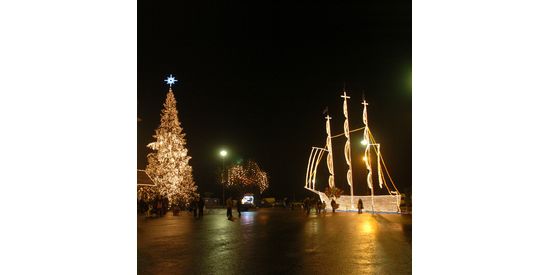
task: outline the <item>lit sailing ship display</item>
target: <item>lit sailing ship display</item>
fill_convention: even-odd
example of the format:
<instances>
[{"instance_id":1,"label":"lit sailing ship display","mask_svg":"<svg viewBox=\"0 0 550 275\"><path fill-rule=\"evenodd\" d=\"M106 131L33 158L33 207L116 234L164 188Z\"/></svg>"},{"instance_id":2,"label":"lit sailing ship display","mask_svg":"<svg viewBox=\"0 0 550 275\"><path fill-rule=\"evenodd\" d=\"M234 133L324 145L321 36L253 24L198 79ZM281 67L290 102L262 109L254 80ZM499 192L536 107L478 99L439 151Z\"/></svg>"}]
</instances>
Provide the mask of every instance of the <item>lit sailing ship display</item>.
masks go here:
<instances>
[{"instance_id":1,"label":"lit sailing ship display","mask_svg":"<svg viewBox=\"0 0 550 275\"><path fill-rule=\"evenodd\" d=\"M344 124L344 133L342 134L331 136L330 120L331 116L326 115L326 131L327 135L325 148L313 147L310 154L308 163L304 188L317 194L328 206L333 198L339 206L337 211L355 211L357 208L357 204L360 198L366 211L376 212L401 213L400 206L401 196L389 174L380 151L380 144L376 142L368 126L367 113L367 103L363 99L363 122L365 126L351 131L349 129L347 101L350 98L344 90L343 99L343 111L345 119ZM350 187L350 195L342 195L337 198L328 196L324 192L316 190L316 176L318 166L324 154L327 153L327 157L326 161L329 174L328 183L330 188L335 188L333 160L332 139L336 138L343 135L347 138L344 149L344 153L348 169L346 176L347 182ZM364 196L360 196L354 195L352 170L351 153L350 132L353 132L363 130L363 139L362 143L365 147L363 160L366 166L367 174L367 183L370 190L370 195ZM371 152L375 153L376 159L377 181L380 189L386 189L387 193L375 195L375 188L372 177L373 171ZM389 187L383 174L387 175L393 188Z\"/></svg>"}]
</instances>

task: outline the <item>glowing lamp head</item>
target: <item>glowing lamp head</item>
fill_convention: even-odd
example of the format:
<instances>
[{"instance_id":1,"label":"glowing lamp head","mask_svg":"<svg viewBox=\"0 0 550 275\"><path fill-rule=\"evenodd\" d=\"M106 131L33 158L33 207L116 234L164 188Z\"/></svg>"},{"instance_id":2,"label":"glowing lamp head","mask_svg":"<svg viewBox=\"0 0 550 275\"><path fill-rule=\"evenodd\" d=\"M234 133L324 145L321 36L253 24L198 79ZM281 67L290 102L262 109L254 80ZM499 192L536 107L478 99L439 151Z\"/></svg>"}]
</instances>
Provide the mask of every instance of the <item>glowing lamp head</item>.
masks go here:
<instances>
[{"instance_id":1,"label":"glowing lamp head","mask_svg":"<svg viewBox=\"0 0 550 275\"><path fill-rule=\"evenodd\" d=\"M363 139L362 141L361 139L361 144L365 146L369 144L369 141L365 139Z\"/></svg>"},{"instance_id":2,"label":"glowing lamp head","mask_svg":"<svg viewBox=\"0 0 550 275\"><path fill-rule=\"evenodd\" d=\"M227 151L226 150L222 150L221 152L220 150L220 156L225 157L227 156Z\"/></svg>"}]
</instances>

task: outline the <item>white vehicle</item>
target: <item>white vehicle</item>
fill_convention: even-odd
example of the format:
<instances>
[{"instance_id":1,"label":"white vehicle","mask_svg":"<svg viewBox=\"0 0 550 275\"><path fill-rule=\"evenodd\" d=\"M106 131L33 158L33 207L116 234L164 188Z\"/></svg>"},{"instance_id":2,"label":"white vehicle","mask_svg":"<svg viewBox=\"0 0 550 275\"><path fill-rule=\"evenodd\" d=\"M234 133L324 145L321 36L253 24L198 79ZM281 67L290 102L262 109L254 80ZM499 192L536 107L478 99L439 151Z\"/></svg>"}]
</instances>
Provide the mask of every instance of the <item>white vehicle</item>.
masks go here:
<instances>
[{"instance_id":1,"label":"white vehicle","mask_svg":"<svg viewBox=\"0 0 550 275\"><path fill-rule=\"evenodd\" d=\"M246 204L250 205L254 205L254 198L253 194L245 194L242 199L241 202L244 206Z\"/></svg>"}]
</instances>

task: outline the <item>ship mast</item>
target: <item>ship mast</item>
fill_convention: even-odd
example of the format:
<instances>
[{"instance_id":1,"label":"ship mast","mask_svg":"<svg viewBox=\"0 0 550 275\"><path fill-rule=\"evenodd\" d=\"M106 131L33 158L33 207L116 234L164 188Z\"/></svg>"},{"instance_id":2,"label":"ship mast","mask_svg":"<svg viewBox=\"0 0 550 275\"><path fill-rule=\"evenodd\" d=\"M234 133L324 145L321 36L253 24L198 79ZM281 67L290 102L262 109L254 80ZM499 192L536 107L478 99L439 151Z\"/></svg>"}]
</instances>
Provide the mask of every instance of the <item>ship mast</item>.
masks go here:
<instances>
[{"instance_id":1,"label":"ship mast","mask_svg":"<svg viewBox=\"0 0 550 275\"><path fill-rule=\"evenodd\" d=\"M362 105L364 106L363 111L363 122L365 126L364 129L364 141L366 142L365 146L366 145L364 153L364 159L367 171L367 179L368 187L370 188L371 192L371 207L373 213L374 211L374 191L372 179L372 169L370 164L370 160L368 154L369 149L371 144L370 141L368 132L369 132L368 126L367 111L367 107L368 103L363 99Z\"/></svg>"},{"instance_id":2,"label":"ship mast","mask_svg":"<svg viewBox=\"0 0 550 275\"><path fill-rule=\"evenodd\" d=\"M344 93L341 97L344 99L343 106L343 112L345 117L344 126L344 133L347 139L345 145L344 151L347 164L348 164L347 179L348 185L350 185L350 191L351 195L350 200L350 208L352 209L354 208L353 197L354 199L353 188L353 181L352 170L351 155L350 136L348 116L347 99L350 98L346 93L344 89Z\"/></svg>"}]
</instances>

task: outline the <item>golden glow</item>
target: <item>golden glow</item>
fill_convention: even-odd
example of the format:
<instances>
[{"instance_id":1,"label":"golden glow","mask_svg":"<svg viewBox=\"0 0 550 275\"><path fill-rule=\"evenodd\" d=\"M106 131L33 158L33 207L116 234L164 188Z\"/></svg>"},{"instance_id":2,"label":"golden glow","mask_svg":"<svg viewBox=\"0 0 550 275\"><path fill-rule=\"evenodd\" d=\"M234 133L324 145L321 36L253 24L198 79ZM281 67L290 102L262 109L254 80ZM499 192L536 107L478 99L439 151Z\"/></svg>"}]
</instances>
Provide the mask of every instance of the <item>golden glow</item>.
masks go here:
<instances>
[{"instance_id":1,"label":"golden glow","mask_svg":"<svg viewBox=\"0 0 550 275\"><path fill-rule=\"evenodd\" d=\"M369 217L369 218L361 223L360 228L362 233L369 234L376 232L378 228L375 220Z\"/></svg>"},{"instance_id":2,"label":"golden glow","mask_svg":"<svg viewBox=\"0 0 550 275\"><path fill-rule=\"evenodd\" d=\"M226 150L222 150L221 152L220 150L220 155L223 157L227 156L227 151Z\"/></svg>"}]
</instances>

